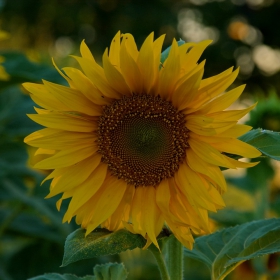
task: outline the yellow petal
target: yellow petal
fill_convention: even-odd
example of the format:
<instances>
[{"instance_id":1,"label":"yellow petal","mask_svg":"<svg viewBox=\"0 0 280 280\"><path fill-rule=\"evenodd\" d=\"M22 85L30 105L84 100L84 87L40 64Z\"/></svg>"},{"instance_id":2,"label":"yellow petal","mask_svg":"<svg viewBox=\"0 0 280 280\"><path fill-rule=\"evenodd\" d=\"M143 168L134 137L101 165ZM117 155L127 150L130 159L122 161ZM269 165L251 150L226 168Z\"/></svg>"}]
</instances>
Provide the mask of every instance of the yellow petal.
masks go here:
<instances>
[{"instance_id":1,"label":"yellow petal","mask_svg":"<svg viewBox=\"0 0 280 280\"><path fill-rule=\"evenodd\" d=\"M165 34L163 34L154 41L153 46L154 57L155 65L155 70L158 70L159 68L160 63L161 53L163 42L165 38Z\"/></svg>"},{"instance_id":2,"label":"yellow petal","mask_svg":"<svg viewBox=\"0 0 280 280\"><path fill-rule=\"evenodd\" d=\"M74 215L75 215L77 210L94 196L101 187L103 184L107 174L107 165L103 164L100 164L81 185L78 185L73 191L73 195L70 203L69 204L67 211L64 216L63 221L64 222L68 221L69 223L71 219ZM89 209L89 213L91 210L93 209Z\"/></svg>"},{"instance_id":3,"label":"yellow petal","mask_svg":"<svg viewBox=\"0 0 280 280\"><path fill-rule=\"evenodd\" d=\"M156 191L156 201L157 205L165 216L169 216L170 214L169 204L170 200L170 192L168 180L164 180L157 186Z\"/></svg>"},{"instance_id":4,"label":"yellow petal","mask_svg":"<svg viewBox=\"0 0 280 280\"><path fill-rule=\"evenodd\" d=\"M145 93L149 94L154 82L155 76L154 58L154 54L153 50L154 46L153 43L154 33L152 32L146 39L143 44L139 52L137 63L138 65L143 78L143 84L144 88L143 89Z\"/></svg>"},{"instance_id":5,"label":"yellow petal","mask_svg":"<svg viewBox=\"0 0 280 280\"><path fill-rule=\"evenodd\" d=\"M183 55L182 64L183 62L183 67L185 67L187 69L184 71L188 70L190 71L195 65L208 45L211 44L212 40L205 40L195 44L191 43L187 43L187 46L185 47L189 48L192 46L191 50L186 54Z\"/></svg>"},{"instance_id":6,"label":"yellow petal","mask_svg":"<svg viewBox=\"0 0 280 280\"><path fill-rule=\"evenodd\" d=\"M26 143L30 142L35 141L41 138L51 136L60 132L62 132L58 129L45 128L32 133L26 137L25 136L24 142Z\"/></svg>"},{"instance_id":7,"label":"yellow petal","mask_svg":"<svg viewBox=\"0 0 280 280\"><path fill-rule=\"evenodd\" d=\"M230 163L225 157L225 156L221 154L218 150L214 148L209 144L203 142L192 138L193 139L189 139L188 144L189 142L190 147L195 153L195 154L203 160L211 164L224 167L231 168L235 168L235 166Z\"/></svg>"},{"instance_id":8,"label":"yellow petal","mask_svg":"<svg viewBox=\"0 0 280 280\"><path fill-rule=\"evenodd\" d=\"M112 65L110 61L107 52L107 48L103 56L103 64L105 75L109 83L115 90L124 95L131 95L131 93L130 89L126 83L121 73Z\"/></svg>"},{"instance_id":9,"label":"yellow petal","mask_svg":"<svg viewBox=\"0 0 280 280\"><path fill-rule=\"evenodd\" d=\"M233 82L236 78L239 72L239 68L237 68L237 69L227 76L225 76L222 78L214 82L206 87L201 87L201 89L199 89L199 93L201 93L201 95L199 96L201 100L204 99L208 101L209 100L219 95L227 89Z\"/></svg>"},{"instance_id":10,"label":"yellow petal","mask_svg":"<svg viewBox=\"0 0 280 280\"><path fill-rule=\"evenodd\" d=\"M72 84L71 81L58 67L55 62L53 58L52 57L52 62L54 66L59 73L68 83L72 88Z\"/></svg>"},{"instance_id":11,"label":"yellow petal","mask_svg":"<svg viewBox=\"0 0 280 280\"><path fill-rule=\"evenodd\" d=\"M64 130L74 131L81 132L91 132L97 129L97 122L87 120L78 116L71 114L53 113L51 114L38 115L36 114L28 114L27 116L34 121L46 127Z\"/></svg>"},{"instance_id":12,"label":"yellow petal","mask_svg":"<svg viewBox=\"0 0 280 280\"><path fill-rule=\"evenodd\" d=\"M199 70L190 77L185 81L177 88L176 89L172 95L172 102L174 106L180 110L181 110L185 109L192 100L196 94L200 84L201 79L203 75L204 69L202 68Z\"/></svg>"},{"instance_id":13,"label":"yellow petal","mask_svg":"<svg viewBox=\"0 0 280 280\"><path fill-rule=\"evenodd\" d=\"M42 115L47 115L52 114L52 111L50 110L43 109L35 107L34 108L37 113L37 114ZM66 114L68 113L67 111Z\"/></svg>"},{"instance_id":14,"label":"yellow petal","mask_svg":"<svg viewBox=\"0 0 280 280\"><path fill-rule=\"evenodd\" d=\"M197 61L192 60L192 64L190 64L191 60L190 62L191 57L189 53L192 48L197 45L197 43L189 42L191 43L186 43L180 46L179 47L180 62L182 70L182 74L184 75L188 75L188 74L192 69L194 67L197 65Z\"/></svg>"},{"instance_id":15,"label":"yellow petal","mask_svg":"<svg viewBox=\"0 0 280 280\"><path fill-rule=\"evenodd\" d=\"M191 233L189 228L181 226L168 220L167 223L169 227L173 233L176 238L187 248L191 250L192 250L193 246L194 240Z\"/></svg>"},{"instance_id":16,"label":"yellow petal","mask_svg":"<svg viewBox=\"0 0 280 280\"><path fill-rule=\"evenodd\" d=\"M160 211L156 203L156 191L154 187L143 187L144 191L145 203L142 204L143 218L143 226L152 242L159 248L159 246L156 238L157 236L160 232L162 228L164 221Z\"/></svg>"},{"instance_id":17,"label":"yellow petal","mask_svg":"<svg viewBox=\"0 0 280 280\"><path fill-rule=\"evenodd\" d=\"M65 131L58 130L46 128L35 132L26 137L24 141L30 145L35 147L39 147L52 149L57 150L62 150L77 146L77 143L83 145L92 143L93 145L98 136L91 133L84 133Z\"/></svg>"},{"instance_id":18,"label":"yellow petal","mask_svg":"<svg viewBox=\"0 0 280 280\"><path fill-rule=\"evenodd\" d=\"M185 110L185 113L188 114L192 112L194 112L201 108L201 106L205 104L210 100L221 94L231 85L238 75L239 69L238 69L233 72L233 73L227 75L224 75L228 73L227 71L223 72L226 73L222 75L218 78L220 79L215 80L211 83L205 86L204 87L202 82L201 81L201 86L198 90L196 97L189 106L189 108Z\"/></svg>"},{"instance_id":19,"label":"yellow petal","mask_svg":"<svg viewBox=\"0 0 280 280\"><path fill-rule=\"evenodd\" d=\"M207 192L211 198L211 200L215 206L216 209L221 209L225 207L225 204L223 199L221 195L224 192L218 191L218 190L215 185L211 183L209 183L209 179L205 176L201 174L198 174L200 178L204 183L204 184L206 187Z\"/></svg>"},{"instance_id":20,"label":"yellow petal","mask_svg":"<svg viewBox=\"0 0 280 280\"><path fill-rule=\"evenodd\" d=\"M215 112L221 111L227 108L233 103L237 100L243 91L245 87L245 85L241 85L241 86L227 92L210 102L200 110L198 112L201 114L207 114Z\"/></svg>"},{"instance_id":21,"label":"yellow petal","mask_svg":"<svg viewBox=\"0 0 280 280\"><path fill-rule=\"evenodd\" d=\"M125 46L129 54L135 62L137 61L139 52L138 51L137 46L135 42L134 38L131 34L127 33L126 33L121 36L122 38L121 48L123 46Z\"/></svg>"},{"instance_id":22,"label":"yellow petal","mask_svg":"<svg viewBox=\"0 0 280 280\"><path fill-rule=\"evenodd\" d=\"M36 156L37 155L54 155L56 152L56 150L49 149L39 148L38 148L34 155Z\"/></svg>"},{"instance_id":23,"label":"yellow petal","mask_svg":"<svg viewBox=\"0 0 280 280\"><path fill-rule=\"evenodd\" d=\"M179 224L178 220L184 222L185 225L191 226L192 229L198 231L202 229L207 232L209 227L208 220L208 211L199 207L195 202L191 196L186 197L185 192L181 190L176 182L175 178L169 178L171 197L173 203L170 204L171 208L173 205L172 214L175 215L178 219L173 221ZM181 207L176 207L178 203ZM177 201L176 205L174 201Z\"/></svg>"},{"instance_id":24,"label":"yellow petal","mask_svg":"<svg viewBox=\"0 0 280 280\"><path fill-rule=\"evenodd\" d=\"M209 115L207 116L212 117L217 120L232 121L236 121L236 122L244 116L254 108L257 104L258 103L256 103L251 106L245 109L241 110L231 110L214 113L209 114Z\"/></svg>"},{"instance_id":25,"label":"yellow petal","mask_svg":"<svg viewBox=\"0 0 280 280\"><path fill-rule=\"evenodd\" d=\"M166 220L170 220L175 223L182 226L195 228L198 230L204 227L203 223L198 215L197 210L198 206L192 207L186 197L178 187L174 180L174 178L168 180L170 184L170 195L171 193L169 206L170 208L170 214L168 215L167 216L164 212L163 214Z\"/></svg>"},{"instance_id":26,"label":"yellow petal","mask_svg":"<svg viewBox=\"0 0 280 280\"><path fill-rule=\"evenodd\" d=\"M56 203L56 207L59 212L60 210L63 199L61 197Z\"/></svg>"},{"instance_id":27,"label":"yellow petal","mask_svg":"<svg viewBox=\"0 0 280 280\"><path fill-rule=\"evenodd\" d=\"M229 129L221 133L216 135L216 137L221 137L236 138L244 134L252 129L252 127L247 125L239 124L237 124L235 125Z\"/></svg>"},{"instance_id":28,"label":"yellow petal","mask_svg":"<svg viewBox=\"0 0 280 280\"><path fill-rule=\"evenodd\" d=\"M225 156L229 162L230 162L237 168L248 168L256 166L259 162L245 162L233 159L229 157Z\"/></svg>"},{"instance_id":29,"label":"yellow petal","mask_svg":"<svg viewBox=\"0 0 280 280\"><path fill-rule=\"evenodd\" d=\"M144 228L143 215L143 210L142 205L145 201L144 194L144 187L137 187L135 190L135 191L133 199L131 206L131 211L130 216L131 214L131 220L133 231L139 234L141 234L145 239L146 235L146 232Z\"/></svg>"},{"instance_id":30,"label":"yellow petal","mask_svg":"<svg viewBox=\"0 0 280 280\"><path fill-rule=\"evenodd\" d=\"M75 111L87 114L91 116L99 116L101 113L98 107L78 91L74 89L56 84L42 80L46 88L55 98L59 100L63 103L73 111ZM99 110L95 110L96 107Z\"/></svg>"},{"instance_id":31,"label":"yellow petal","mask_svg":"<svg viewBox=\"0 0 280 280\"><path fill-rule=\"evenodd\" d=\"M160 71L159 78L159 89L158 93L161 97L165 99L169 99L171 96L175 88L176 83L179 77L180 71L180 63L179 56L178 45L175 39L174 39L172 43L169 55Z\"/></svg>"},{"instance_id":32,"label":"yellow petal","mask_svg":"<svg viewBox=\"0 0 280 280\"><path fill-rule=\"evenodd\" d=\"M120 45L121 35L119 30L113 39L110 46L109 57L110 61L113 66L117 67L117 69L120 69Z\"/></svg>"},{"instance_id":33,"label":"yellow petal","mask_svg":"<svg viewBox=\"0 0 280 280\"><path fill-rule=\"evenodd\" d=\"M86 75L99 90L102 94L103 95L109 98L119 98L122 96L110 86L105 76L103 68L101 68L98 64L83 58L73 56L77 60L81 67L83 71Z\"/></svg>"},{"instance_id":34,"label":"yellow petal","mask_svg":"<svg viewBox=\"0 0 280 280\"><path fill-rule=\"evenodd\" d=\"M213 136L217 134L219 134L229 129L236 124L236 121L229 121L225 120L225 121L221 120L217 120L211 117L200 115L188 115L186 118L187 121L186 126L189 130L199 135L209 136Z\"/></svg>"},{"instance_id":35,"label":"yellow petal","mask_svg":"<svg viewBox=\"0 0 280 280\"><path fill-rule=\"evenodd\" d=\"M203 60L203 61L193 67L192 70L187 73L183 73L180 78L179 78L177 83L176 86L176 90L179 87L187 80L196 73L202 69L204 69L204 68L206 61L207 60ZM200 84L201 82L203 80L200 80ZM182 73L182 70L181 71Z\"/></svg>"},{"instance_id":36,"label":"yellow petal","mask_svg":"<svg viewBox=\"0 0 280 280\"><path fill-rule=\"evenodd\" d=\"M64 71L71 80L74 87L80 91L84 96L95 104L100 105L107 105L110 103L110 99L109 99L103 95L102 94L93 84L80 70L70 67L67 67L63 68Z\"/></svg>"},{"instance_id":37,"label":"yellow petal","mask_svg":"<svg viewBox=\"0 0 280 280\"><path fill-rule=\"evenodd\" d=\"M126 190L127 186L125 182L121 180L118 180L115 176L111 176L108 183L104 183L103 188L102 186L96 195L96 199L91 211L89 216L90 220L87 229L86 234L89 234L93 230L100 224L104 222L116 209L120 203Z\"/></svg>"},{"instance_id":38,"label":"yellow petal","mask_svg":"<svg viewBox=\"0 0 280 280\"><path fill-rule=\"evenodd\" d=\"M23 83L22 85L27 91L31 93L30 97L34 100L35 103L42 107L50 110L71 111L71 109L52 95L49 92L44 85L40 84L27 83Z\"/></svg>"},{"instance_id":39,"label":"yellow petal","mask_svg":"<svg viewBox=\"0 0 280 280\"><path fill-rule=\"evenodd\" d=\"M143 79L140 71L136 62L135 61L128 52L125 45L124 41L122 41L120 53L120 63L121 71L124 77L126 82L129 86L132 92L135 93L141 94L143 91Z\"/></svg>"},{"instance_id":40,"label":"yellow petal","mask_svg":"<svg viewBox=\"0 0 280 280\"><path fill-rule=\"evenodd\" d=\"M92 173L101 162L101 155L97 153L89 157L84 160L66 168L56 169L51 177L53 176L57 176L58 180L52 181L51 186L50 192L46 198L49 198L67 190L69 190L77 186L80 186ZM61 173L58 175L56 173Z\"/></svg>"},{"instance_id":41,"label":"yellow petal","mask_svg":"<svg viewBox=\"0 0 280 280\"><path fill-rule=\"evenodd\" d=\"M212 144L213 143L219 143L225 141L225 142L229 140L230 139L235 138L237 137L231 137L229 134L229 137L227 137L226 132L230 130L226 130L226 131L220 134L214 135L210 137L209 136L199 135L195 133L191 132L189 132L189 137L196 139L203 142Z\"/></svg>"},{"instance_id":42,"label":"yellow petal","mask_svg":"<svg viewBox=\"0 0 280 280\"><path fill-rule=\"evenodd\" d=\"M215 82L216 82L225 77L226 77L232 73L233 69L233 67L230 67L230 68L224 71L219 74L213 76L209 78L203 79L201 83L201 89L205 88L209 85L214 83Z\"/></svg>"},{"instance_id":43,"label":"yellow petal","mask_svg":"<svg viewBox=\"0 0 280 280\"><path fill-rule=\"evenodd\" d=\"M63 170L63 168L61 169L56 169L51 172L51 174L50 172L48 176L44 178L44 179L41 183L40 185L43 185L44 182L48 180L53 179L55 177L60 175L61 170Z\"/></svg>"},{"instance_id":44,"label":"yellow petal","mask_svg":"<svg viewBox=\"0 0 280 280\"><path fill-rule=\"evenodd\" d=\"M132 200L134 195L135 190L135 186L127 185L127 187L121 202L115 211L102 225L104 227L111 231L115 231L120 229L124 227L124 222L128 222L129 220L130 208Z\"/></svg>"},{"instance_id":45,"label":"yellow petal","mask_svg":"<svg viewBox=\"0 0 280 280\"><path fill-rule=\"evenodd\" d=\"M261 156L262 153L254 147L248 144L237 139L228 139L230 140L220 142L218 143L212 143L211 146L220 151L228 153L233 154L239 155L243 157L253 158Z\"/></svg>"},{"instance_id":46,"label":"yellow petal","mask_svg":"<svg viewBox=\"0 0 280 280\"><path fill-rule=\"evenodd\" d=\"M154 75L153 84L150 90L150 94L153 95L157 96L158 94L158 88L159 74L159 70L161 55L161 51L165 35L162 35L154 41L153 45L154 61L153 65L154 69L154 71L153 69Z\"/></svg>"},{"instance_id":47,"label":"yellow petal","mask_svg":"<svg viewBox=\"0 0 280 280\"><path fill-rule=\"evenodd\" d=\"M219 185L222 190L226 190L226 182L224 177L219 167L213 165L206 162L196 155L192 149L188 149L187 152L187 162L189 166L193 171L198 172L202 174L204 174L210 178Z\"/></svg>"},{"instance_id":48,"label":"yellow petal","mask_svg":"<svg viewBox=\"0 0 280 280\"><path fill-rule=\"evenodd\" d=\"M80 52L83 58L85 58L94 62L95 62L95 60L91 52L85 42L85 41L84 39L81 43L80 48Z\"/></svg>"},{"instance_id":49,"label":"yellow petal","mask_svg":"<svg viewBox=\"0 0 280 280\"><path fill-rule=\"evenodd\" d=\"M51 169L60 168L72 165L77 163L89 157L94 154L97 150L98 149L97 145L87 145L85 146L81 146L66 150L58 151L55 155L51 157L41 161L34 166L35 168L46 169Z\"/></svg>"},{"instance_id":50,"label":"yellow petal","mask_svg":"<svg viewBox=\"0 0 280 280\"><path fill-rule=\"evenodd\" d=\"M214 206L210 196L206 189L206 187L201 179L198 174L190 169L185 163L181 164L179 169L175 175L175 180L177 184L177 185L184 194L187 197L191 197L198 206L207 210L213 211L217 211L216 210L215 206Z\"/></svg>"}]
</instances>

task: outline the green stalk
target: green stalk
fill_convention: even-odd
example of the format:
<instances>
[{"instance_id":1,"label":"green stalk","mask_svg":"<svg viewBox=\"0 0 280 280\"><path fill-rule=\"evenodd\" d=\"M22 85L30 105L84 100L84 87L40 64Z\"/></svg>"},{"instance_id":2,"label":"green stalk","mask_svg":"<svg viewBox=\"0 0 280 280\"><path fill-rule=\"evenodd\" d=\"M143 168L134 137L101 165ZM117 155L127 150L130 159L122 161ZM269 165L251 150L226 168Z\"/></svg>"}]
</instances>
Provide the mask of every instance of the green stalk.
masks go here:
<instances>
[{"instance_id":1,"label":"green stalk","mask_svg":"<svg viewBox=\"0 0 280 280\"><path fill-rule=\"evenodd\" d=\"M154 246L154 244L151 244L148 249L152 252L157 262L159 270L160 270L161 278L163 280L171 280L170 276L169 276L165 261L164 260L163 256L159 250L159 249Z\"/></svg>"},{"instance_id":2,"label":"green stalk","mask_svg":"<svg viewBox=\"0 0 280 280\"><path fill-rule=\"evenodd\" d=\"M171 280L182 280L183 278L183 245L173 236L172 236L166 245L167 245L167 253L168 269L170 277Z\"/></svg>"}]
</instances>

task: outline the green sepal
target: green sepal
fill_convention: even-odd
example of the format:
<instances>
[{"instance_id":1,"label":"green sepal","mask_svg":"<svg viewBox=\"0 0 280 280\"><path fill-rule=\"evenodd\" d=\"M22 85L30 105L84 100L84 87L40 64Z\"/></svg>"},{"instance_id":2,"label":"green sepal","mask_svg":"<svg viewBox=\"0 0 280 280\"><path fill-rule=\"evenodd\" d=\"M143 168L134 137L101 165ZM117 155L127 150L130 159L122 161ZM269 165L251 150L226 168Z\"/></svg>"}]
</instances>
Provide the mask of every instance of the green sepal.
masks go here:
<instances>
[{"instance_id":1,"label":"green sepal","mask_svg":"<svg viewBox=\"0 0 280 280\"><path fill-rule=\"evenodd\" d=\"M161 54L161 56L160 60L161 64L163 64L167 58L171 49L171 46L170 46L164 50ZM178 46L180 46L184 44L186 42L181 39L178 41L177 42Z\"/></svg>"},{"instance_id":2,"label":"green sepal","mask_svg":"<svg viewBox=\"0 0 280 280\"><path fill-rule=\"evenodd\" d=\"M254 221L230 228L226 228L222 230L206 236L196 238L193 250L185 249L184 254L185 256L203 262L208 267L211 272L211 279L220 280L224 279L228 274L240 264L245 261L268 254L272 254L280 251L280 219L270 219L264 220Z\"/></svg>"},{"instance_id":3,"label":"green sepal","mask_svg":"<svg viewBox=\"0 0 280 280\"><path fill-rule=\"evenodd\" d=\"M116 254L127 250L131 250L137 248L137 247L142 248L146 245L146 240L140 235L132 233L124 229L115 232L111 232L105 229L97 228L91 233L85 237L85 229L79 229L70 234L67 238L65 244L62 266L65 266L71 263L84 259L89 259L95 257Z\"/></svg>"}]
</instances>

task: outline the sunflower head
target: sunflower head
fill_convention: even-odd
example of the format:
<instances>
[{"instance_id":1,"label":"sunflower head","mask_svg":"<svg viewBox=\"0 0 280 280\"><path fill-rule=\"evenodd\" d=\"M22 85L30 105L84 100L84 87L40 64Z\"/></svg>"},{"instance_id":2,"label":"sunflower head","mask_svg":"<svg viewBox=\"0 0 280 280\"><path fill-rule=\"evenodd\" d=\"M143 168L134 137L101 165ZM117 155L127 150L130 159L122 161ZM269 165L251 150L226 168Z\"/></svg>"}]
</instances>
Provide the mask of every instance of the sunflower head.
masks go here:
<instances>
[{"instance_id":1,"label":"sunflower head","mask_svg":"<svg viewBox=\"0 0 280 280\"><path fill-rule=\"evenodd\" d=\"M188 145L188 130L185 125L186 121L183 114L179 112L172 106L171 102L164 100L159 96L143 94L133 94L129 97L124 97L105 107L102 116L100 117L98 129L98 139L99 151L102 155L103 162L107 163L109 169L113 175L136 187L139 186L157 186L162 180L173 177L175 173L184 159Z\"/></svg>"},{"instance_id":2,"label":"sunflower head","mask_svg":"<svg viewBox=\"0 0 280 280\"><path fill-rule=\"evenodd\" d=\"M186 247L191 248L193 243L192 232L198 234L209 232L208 211L215 211L225 206L221 195L226 189L226 182L219 168L251 167L257 163L246 163L229 158L226 153L234 154L243 157L259 157L260 151L236 139L252 127L236 123L239 119L252 109L254 105L244 110L226 110L242 93L244 85L225 92L237 76L238 70L229 69L211 78L203 79L203 74L205 61L197 62L210 41L178 44L174 39L167 58L161 63L161 51L164 35L155 40L153 33L148 36L139 51L132 35L118 32L113 39L109 50L105 50L102 60L102 67L97 63L84 42L81 45L81 57L75 57L82 70L66 67L61 71L55 66L68 83L68 87L45 81L41 84L25 83L24 87L30 92L31 98L42 108L36 108L37 114L28 115L31 119L45 127L41 130L33 133L25 138L25 143L38 148L37 153L46 157L34 167L53 170L45 180L52 179L48 197L62 195L57 204L58 210L64 199L71 198L64 220L69 222L74 216L78 224L87 229L87 235L99 225L113 231L124 227L132 232L140 234L147 239L147 246L152 242L158 247L156 238L164 226L169 227L174 234Z\"/></svg>"}]
</instances>

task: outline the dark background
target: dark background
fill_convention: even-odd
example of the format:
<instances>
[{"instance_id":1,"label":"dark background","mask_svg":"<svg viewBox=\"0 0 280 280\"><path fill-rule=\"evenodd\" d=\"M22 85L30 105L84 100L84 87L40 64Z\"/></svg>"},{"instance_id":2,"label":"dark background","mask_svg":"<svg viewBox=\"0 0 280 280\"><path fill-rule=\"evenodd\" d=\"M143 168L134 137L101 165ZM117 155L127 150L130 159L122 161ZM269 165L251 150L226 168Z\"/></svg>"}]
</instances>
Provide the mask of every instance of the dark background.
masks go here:
<instances>
[{"instance_id":1,"label":"dark background","mask_svg":"<svg viewBox=\"0 0 280 280\"><path fill-rule=\"evenodd\" d=\"M214 75L232 66L240 66L240 73L237 83L247 82L247 92L265 94L273 87L279 92L280 86L280 25L279 21L280 13L280 1L266 0L158 0L151 1L129 0L35 0L1 0L0 5L0 13L1 27L12 34L12 38L1 46L24 50L33 59L50 63L50 54L57 60L64 59L70 54L78 52L78 45L84 38L96 57L100 57L114 35L119 30L124 33L128 32L133 34L139 47L149 32L155 31L155 38L164 33L166 34L165 47L169 46L173 38L181 38L186 41L199 41L205 39L213 39L214 43L206 50L204 56L207 60L205 76Z\"/></svg>"}]
</instances>

